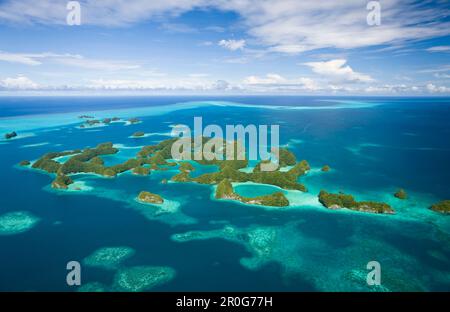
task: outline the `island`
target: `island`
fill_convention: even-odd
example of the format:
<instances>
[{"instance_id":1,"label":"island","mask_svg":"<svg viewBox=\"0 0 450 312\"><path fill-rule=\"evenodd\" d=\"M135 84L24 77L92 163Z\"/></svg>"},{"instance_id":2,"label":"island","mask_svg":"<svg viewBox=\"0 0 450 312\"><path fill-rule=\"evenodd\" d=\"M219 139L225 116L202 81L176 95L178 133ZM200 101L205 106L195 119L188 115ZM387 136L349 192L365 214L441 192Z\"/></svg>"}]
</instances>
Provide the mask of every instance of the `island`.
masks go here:
<instances>
[{"instance_id":1,"label":"island","mask_svg":"<svg viewBox=\"0 0 450 312\"><path fill-rule=\"evenodd\" d=\"M160 196L156 194L151 193L146 191L142 191L138 196L138 200L141 202L146 203L156 204L160 204L164 203L164 199Z\"/></svg>"},{"instance_id":2,"label":"island","mask_svg":"<svg viewBox=\"0 0 450 312\"><path fill-rule=\"evenodd\" d=\"M450 214L450 200L445 200L438 203L434 204L430 207L431 210L444 214Z\"/></svg>"},{"instance_id":3,"label":"island","mask_svg":"<svg viewBox=\"0 0 450 312\"><path fill-rule=\"evenodd\" d=\"M235 200L247 204L275 207L287 207L290 203L284 191L294 191L307 192L307 188L300 182L301 177L305 175L310 169L309 163L305 160L298 161L293 153L285 148L279 148L279 167L273 171L261 171L261 165L269 161L261 161L251 170L240 171L243 169L248 169L249 161L245 156L239 160L237 156L238 149L234 148L235 155L234 160L223 160L219 159L207 160L173 160L171 152L172 146L178 139L172 138L153 145L143 146L134 157L129 158L122 163L109 166L105 166L102 156L116 154L119 150L110 142L102 143L93 148L48 153L44 155L31 165L31 168L41 170L56 175L51 187L58 189L66 189L73 182L70 176L79 173L96 174L106 178L114 178L119 174L129 171L135 175L147 176L153 171L162 171L167 170L171 167L177 167L178 172L170 178L170 182L181 183L195 183L216 186L215 199L222 199ZM387 203L367 201L357 202L353 196L341 193L333 194L322 190L318 196L321 204L329 209L338 209L345 208L356 211L374 213L393 214L394 210ZM244 197L234 192L233 183L245 183L247 182L270 185L279 187L281 191L266 195L254 197ZM138 197L139 201L143 202L162 203L162 197L146 192L141 192ZM216 166L216 171L193 176L191 174L195 169L194 163L205 166ZM237 142L230 142L233 144L223 144L224 153L229 146L237 147ZM71 156L64 163L60 163L57 158L63 156ZM161 184L168 183L167 179L162 179ZM201 138L207 143L211 138ZM288 167L288 170L279 170L283 167ZM191 159L195 159L191 150Z\"/></svg>"},{"instance_id":4,"label":"island","mask_svg":"<svg viewBox=\"0 0 450 312\"><path fill-rule=\"evenodd\" d=\"M403 200L407 199L408 196L407 195L406 191L403 189L399 189L395 194L394 192L394 196L399 199Z\"/></svg>"},{"instance_id":5,"label":"island","mask_svg":"<svg viewBox=\"0 0 450 312\"><path fill-rule=\"evenodd\" d=\"M341 193L335 194L326 192L325 190L321 190L319 194L319 202L324 206L329 209L337 209L346 208L352 210L364 212L378 213L393 214L394 212L391 206L385 203L368 201L357 202L352 195Z\"/></svg>"},{"instance_id":6,"label":"island","mask_svg":"<svg viewBox=\"0 0 450 312\"><path fill-rule=\"evenodd\" d=\"M331 168L327 165L326 165L322 167L321 170L323 172L327 172L331 170Z\"/></svg>"},{"instance_id":7,"label":"island","mask_svg":"<svg viewBox=\"0 0 450 312\"><path fill-rule=\"evenodd\" d=\"M4 137L8 140L12 138L17 137L17 134L14 130L13 132L7 133L6 133Z\"/></svg>"},{"instance_id":8,"label":"island","mask_svg":"<svg viewBox=\"0 0 450 312\"><path fill-rule=\"evenodd\" d=\"M252 204L265 206L278 207L284 207L289 206L289 201L282 192L277 192L272 194L254 197L244 197L239 195L234 192L233 187L231 183L228 179L224 179L217 185L215 197L217 199L223 199L236 200L248 204Z\"/></svg>"},{"instance_id":9,"label":"island","mask_svg":"<svg viewBox=\"0 0 450 312\"><path fill-rule=\"evenodd\" d=\"M101 119L93 119L96 117L86 115L82 115L78 117L85 120L85 122L81 125L78 127L83 129L86 128L97 127L110 125L113 122L117 122L121 120L120 118L116 117L107 117L100 120Z\"/></svg>"},{"instance_id":10,"label":"island","mask_svg":"<svg viewBox=\"0 0 450 312\"><path fill-rule=\"evenodd\" d=\"M69 177L65 175L60 175L58 174L55 179L51 184L51 187L57 189L68 189L68 186L73 183L73 180Z\"/></svg>"},{"instance_id":11,"label":"island","mask_svg":"<svg viewBox=\"0 0 450 312\"><path fill-rule=\"evenodd\" d=\"M129 120L128 118L128 123L131 124L136 124L142 122L137 118L130 118Z\"/></svg>"},{"instance_id":12,"label":"island","mask_svg":"<svg viewBox=\"0 0 450 312\"><path fill-rule=\"evenodd\" d=\"M24 160L20 162L19 165L22 166L29 166L31 164L30 161L26 160Z\"/></svg>"},{"instance_id":13,"label":"island","mask_svg":"<svg viewBox=\"0 0 450 312\"><path fill-rule=\"evenodd\" d=\"M134 133L133 133L132 137L137 137L135 138L139 137L142 137L146 134L144 133L146 132L138 131Z\"/></svg>"}]
</instances>

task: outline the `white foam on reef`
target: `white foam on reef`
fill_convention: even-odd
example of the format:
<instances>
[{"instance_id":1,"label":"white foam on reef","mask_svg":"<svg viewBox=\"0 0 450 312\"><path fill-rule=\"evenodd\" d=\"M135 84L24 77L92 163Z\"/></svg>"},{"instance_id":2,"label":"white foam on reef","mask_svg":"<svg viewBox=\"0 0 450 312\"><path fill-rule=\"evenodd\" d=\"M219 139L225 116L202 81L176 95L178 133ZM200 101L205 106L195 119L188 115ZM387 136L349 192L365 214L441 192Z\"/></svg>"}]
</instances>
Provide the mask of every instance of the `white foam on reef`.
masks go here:
<instances>
[{"instance_id":1,"label":"white foam on reef","mask_svg":"<svg viewBox=\"0 0 450 312\"><path fill-rule=\"evenodd\" d=\"M20 146L20 148L29 148L43 146L50 144L49 142L40 142L42 143L29 144Z\"/></svg>"},{"instance_id":2,"label":"white foam on reef","mask_svg":"<svg viewBox=\"0 0 450 312\"><path fill-rule=\"evenodd\" d=\"M35 226L39 219L30 213L25 211L15 211L0 215L0 236L5 235L13 235L25 232L29 230Z\"/></svg>"},{"instance_id":3,"label":"white foam on reef","mask_svg":"<svg viewBox=\"0 0 450 312\"><path fill-rule=\"evenodd\" d=\"M290 106L245 104L233 102L213 101L197 101L193 102L182 102L169 105L130 108L84 112L76 112L26 116L8 117L0 118L0 136L12 131L20 132L29 130L49 128L81 123L80 119L78 118L80 114L88 114L95 115L97 119L109 118L112 116L119 116L122 118L133 118L137 116L158 116L163 115L177 111L199 108L207 106L228 107L255 108L269 110L311 110L334 109L353 109L368 108L380 105L379 103L370 103L350 101L340 101L337 105L315 106ZM126 121L125 125L131 124Z\"/></svg>"}]
</instances>

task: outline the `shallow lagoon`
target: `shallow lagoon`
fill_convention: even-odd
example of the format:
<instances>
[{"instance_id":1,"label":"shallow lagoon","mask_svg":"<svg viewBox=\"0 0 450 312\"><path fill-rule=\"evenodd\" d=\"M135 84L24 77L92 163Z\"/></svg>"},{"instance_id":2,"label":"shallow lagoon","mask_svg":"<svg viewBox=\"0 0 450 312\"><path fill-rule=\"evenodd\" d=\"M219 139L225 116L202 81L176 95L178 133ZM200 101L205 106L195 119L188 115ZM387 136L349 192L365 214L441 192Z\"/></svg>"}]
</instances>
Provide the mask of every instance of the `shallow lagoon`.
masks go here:
<instances>
[{"instance_id":1,"label":"shallow lagoon","mask_svg":"<svg viewBox=\"0 0 450 312\"><path fill-rule=\"evenodd\" d=\"M0 128L5 130L17 125L25 133L34 134L0 144L3 195L0 199L1 214L24 209L41 221L19 235L0 235L0 247L8 256L1 259L0 290L53 290L76 291L65 284L64 270L68 259L81 261L102 248L113 246L127 246L136 252L111 270L95 267L83 267L83 282L88 290L116 290L118 270L136 267L166 267L175 270L171 280L155 284L136 273L120 275L139 282L128 290L344 290L380 291L393 290L450 290L450 220L429 210L430 203L450 197L448 179L450 151L448 119L450 115L450 103L445 99L359 99L335 103L313 98L257 98L229 99L211 104L198 101L164 108L143 107L159 101L140 98L126 100L93 98L87 110L100 117L140 117L143 122L136 125L111 124L92 134L76 127L80 122L76 117L86 111L64 113L64 107L54 106L60 115L46 115L0 119ZM142 145L153 144L168 137L150 136L138 139L127 138L134 132L163 133L170 131L170 124L192 124L194 116L203 116L204 123L281 124L281 144L288 144L299 159L307 159L313 168L301 181L309 188L309 193L287 192L293 207L280 210L251 206L229 201L211 200L212 187L193 184L161 183L161 179L169 179L175 171L153 172L149 177L139 177L126 173L113 180L86 175L74 177L79 187L68 192L49 190L50 176L14 166L20 161L36 159L45 152L81 148L108 141L119 144L124 155L134 155ZM359 200L376 200L389 202L397 212L393 217L346 211L329 211L317 202L317 194L322 189L352 193ZM135 198L142 189L159 194L177 207L172 213L158 213L158 207L136 203ZM378 260L386 274L385 288L371 289L365 285L365 265L372 260ZM131 112L111 111L94 112L96 105L101 109L108 101L141 108ZM204 239L178 242L171 239L174 235L191 231L203 233ZM237 186L240 192L248 194L277 190L270 186ZM401 202L391 195L400 187L406 188L411 198ZM231 239L222 232L227 225L236 229L242 236ZM84 107L76 99L59 99L67 108ZM324 174L316 169L327 163L333 170ZM7 99L0 100L7 108L1 113L14 112ZM216 169L198 167L197 173ZM234 103L241 102L255 105L251 108ZM149 288L137 286L148 283L153 284ZM31 100L23 99L24 108ZM268 241L273 248L264 248ZM267 104L277 105L266 109Z\"/></svg>"}]
</instances>

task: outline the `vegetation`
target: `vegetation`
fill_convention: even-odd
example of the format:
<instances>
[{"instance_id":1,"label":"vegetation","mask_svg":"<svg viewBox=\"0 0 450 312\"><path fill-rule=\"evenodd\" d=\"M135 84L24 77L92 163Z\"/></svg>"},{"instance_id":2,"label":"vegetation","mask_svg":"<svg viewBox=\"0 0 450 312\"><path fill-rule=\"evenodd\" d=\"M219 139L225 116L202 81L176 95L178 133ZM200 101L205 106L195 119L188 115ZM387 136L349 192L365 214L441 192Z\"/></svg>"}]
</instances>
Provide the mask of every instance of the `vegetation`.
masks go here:
<instances>
[{"instance_id":1,"label":"vegetation","mask_svg":"<svg viewBox=\"0 0 450 312\"><path fill-rule=\"evenodd\" d=\"M26 166L30 165L30 161L26 160L24 160L20 162L19 165L22 166Z\"/></svg>"},{"instance_id":2,"label":"vegetation","mask_svg":"<svg viewBox=\"0 0 450 312\"><path fill-rule=\"evenodd\" d=\"M127 121L131 124L139 123L141 121L137 118L132 118Z\"/></svg>"},{"instance_id":3,"label":"vegetation","mask_svg":"<svg viewBox=\"0 0 450 312\"><path fill-rule=\"evenodd\" d=\"M134 133L133 133L132 137L143 137L145 134L146 133L142 131L138 131Z\"/></svg>"},{"instance_id":4,"label":"vegetation","mask_svg":"<svg viewBox=\"0 0 450 312\"><path fill-rule=\"evenodd\" d=\"M160 196L156 194L151 193L146 191L142 191L138 196L138 200L145 203L162 204L164 201L164 199Z\"/></svg>"},{"instance_id":5,"label":"vegetation","mask_svg":"<svg viewBox=\"0 0 450 312\"><path fill-rule=\"evenodd\" d=\"M180 170L182 172L190 172L195 170L195 169L191 163L187 162L184 162L180 163L179 171Z\"/></svg>"},{"instance_id":6,"label":"vegetation","mask_svg":"<svg viewBox=\"0 0 450 312\"><path fill-rule=\"evenodd\" d=\"M360 202L355 201L354 196L342 193L334 194L322 190L319 194L319 201L327 208L332 209L336 209L345 208L358 211L378 213L386 213L390 214L394 213L393 209L389 205L385 203L373 202L368 201Z\"/></svg>"},{"instance_id":7,"label":"vegetation","mask_svg":"<svg viewBox=\"0 0 450 312\"><path fill-rule=\"evenodd\" d=\"M403 189L399 189L394 195L395 197L403 200L407 198L408 197L406 191Z\"/></svg>"},{"instance_id":8,"label":"vegetation","mask_svg":"<svg viewBox=\"0 0 450 312\"><path fill-rule=\"evenodd\" d=\"M322 167L321 171L326 172L330 171L331 168L327 165L326 165Z\"/></svg>"},{"instance_id":9,"label":"vegetation","mask_svg":"<svg viewBox=\"0 0 450 312\"><path fill-rule=\"evenodd\" d=\"M437 212L445 214L449 214L450 212L450 200L446 200L442 201L433 205L432 205L430 209Z\"/></svg>"},{"instance_id":10,"label":"vegetation","mask_svg":"<svg viewBox=\"0 0 450 312\"><path fill-rule=\"evenodd\" d=\"M228 199L237 200L244 203L251 204L276 207L281 207L288 206L289 202L282 192L277 192L273 194L266 195L254 197L251 198L238 195L234 191L231 182L227 179L223 179L217 186L215 197L217 199Z\"/></svg>"},{"instance_id":11,"label":"vegetation","mask_svg":"<svg viewBox=\"0 0 450 312\"><path fill-rule=\"evenodd\" d=\"M5 139L9 139L13 138L17 136L17 133L13 131L14 132L8 133L5 134Z\"/></svg>"},{"instance_id":12,"label":"vegetation","mask_svg":"<svg viewBox=\"0 0 450 312\"><path fill-rule=\"evenodd\" d=\"M141 175L145 176L150 174L151 170L151 168L139 166L140 167L135 167L132 172L133 174L137 175Z\"/></svg>"},{"instance_id":13,"label":"vegetation","mask_svg":"<svg viewBox=\"0 0 450 312\"><path fill-rule=\"evenodd\" d=\"M57 189L67 189L69 185L73 183L73 180L69 177L65 175L57 175L55 179L51 184L51 187Z\"/></svg>"}]
</instances>

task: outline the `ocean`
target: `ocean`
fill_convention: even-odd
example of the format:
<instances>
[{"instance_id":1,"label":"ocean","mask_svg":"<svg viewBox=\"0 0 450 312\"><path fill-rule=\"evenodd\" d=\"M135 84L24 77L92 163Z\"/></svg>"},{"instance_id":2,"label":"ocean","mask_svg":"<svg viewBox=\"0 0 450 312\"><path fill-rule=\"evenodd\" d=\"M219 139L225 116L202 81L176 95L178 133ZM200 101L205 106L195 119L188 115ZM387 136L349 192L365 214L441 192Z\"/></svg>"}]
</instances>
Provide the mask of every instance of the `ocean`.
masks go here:
<instances>
[{"instance_id":1,"label":"ocean","mask_svg":"<svg viewBox=\"0 0 450 312\"><path fill-rule=\"evenodd\" d=\"M84 290L115 291L132 290L155 291L450 291L450 218L428 208L433 204L450 198L450 98L284 97L170 97L0 97L0 166L1 170L0 223L0 291L80 291ZM189 183L160 183L177 173L176 169L151 173L146 178L124 173L112 179L86 174L73 176L77 189L63 191L50 189L53 178L48 174L17 165L22 160L34 161L46 153L91 147L104 142L113 142L119 149L119 154L103 157L106 164L116 164L134 156L142 146L153 145L170 137L171 126L179 124L193 125L194 117L202 117L204 125L280 125L280 143L296 154L297 160L307 159L312 169L299 180L308 187L308 192L285 192L292 205L285 208L271 208L214 199L214 187ZM392 216L345 210L329 210L318 203L317 196L322 189L332 192L344 192L354 195L357 200L385 201L396 211ZM91 115L97 118L118 117L124 119L138 117L142 122L129 125L119 122L100 127L81 128L80 115ZM144 190L161 195L168 213L156 214L154 207L136 202L137 193ZM256 196L279 191L275 186L240 184L235 189L241 196ZM68 261L81 262L81 286L69 286L66 281ZM371 286L366 282L367 264L375 260L381 265L381 285ZM171 268L164 281L146 269L151 268ZM96 264L88 264L86 258L108 248ZM393 195L401 187L409 193L406 200L397 199ZM195 164L197 174L216 170ZM2 139L11 130L19 135L11 140ZM136 130L149 134L141 138L130 137ZM125 249L133 251L121 258L116 255ZM328 173L320 170L325 165L332 167ZM107 261L116 262L106 267Z\"/></svg>"}]
</instances>

